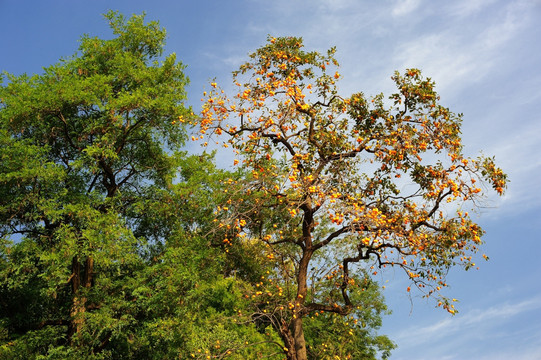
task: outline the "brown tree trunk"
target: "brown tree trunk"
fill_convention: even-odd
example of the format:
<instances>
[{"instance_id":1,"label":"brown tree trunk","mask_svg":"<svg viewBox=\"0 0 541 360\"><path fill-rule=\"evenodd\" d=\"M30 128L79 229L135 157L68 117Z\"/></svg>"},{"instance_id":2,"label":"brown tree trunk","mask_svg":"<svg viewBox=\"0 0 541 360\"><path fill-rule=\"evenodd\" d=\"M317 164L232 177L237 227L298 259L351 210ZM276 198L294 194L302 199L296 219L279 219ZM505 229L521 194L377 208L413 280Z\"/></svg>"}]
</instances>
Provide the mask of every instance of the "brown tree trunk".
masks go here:
<instances>
[{"instance_id":1,"label":"brown tree trunk","mask_svg":"<svg viewBox=\"0 0 541 360\"><path fill-rule=\"evenodd\" d=\"M297 318L293 320L293 334L295 349L296 356L296 360L307 360L307 354L306 345L303 328L302 317L298 316Z\"/></svg>"},{"instance_id":2,"label":"brown tree trunk","mask_svg":"<svg viewBox=\"0 0 541 360\"><path fill-rule=\"evenodd\" d=\"M88 309L86 294L81 294L81 289L89 289L93 286L94 266L94 259L89 254L84 261L84 269L82 269L82 263L78 256L75 256L72 261L72 276L71 276L73 300L70 315L70 324L68 327L68 342L73 343L73 337L81 331L84 325L84 314ZM113 198L118 189L114 173L110 166L102 159L99 159L99 164L103 170L103 176L102 181L107 190L107 198ZM108 342L110 336L107 336L98 349L99 352ZM106 207L99 209L105 213Z\"/></svg>"},{"instance_id":3,"label":"brown tree trunk","mask_svg":"<svg viewBox=\"0 0 541 360\"><path fill-rule=\"evenodd\" d=\"M68 327L68 341L72 344L74 335L77 331L80 326L78 318L78 315L81 309L80 305L80 301L78 297L81 279L81 265L77 256L72 259L72 268L71 283L73 299L72 300L72 307L70 313L70 324Z\"/></svg>"},{"instance_id":4,"label":"brown tree trunk","mask_svg":"<svg viewBox=\"0 0 541 360\"><path fill-rule=\"evenodd\" d=\"M312 254L312 250L305 248L299 266L297 277L297 296L295 300L295 304L292 323L291 326L294 345L294 357L290 359L299 360L307 360L307 354L305 338L303 328L303 323L302 319L304 315L303 309L305 300L307 295L307 275L308 267Z\"/></svg>"},{"instance_id":5,"label":"brown tree trunk","mask_svg":"<svg viewBox=\"0 0 541 360\"><path fill-rule=\"evenodd\" d=\"M71 278L73 299L72 302L72 306L70 314L71 319L68 328L68 340L73 343L73 336L80 332L84 324L84 314L87 308L87 300L85 296L80 294L81 287L89 289L92 285L92 281L94 269L94 261L92 257L88 257L85 261L84 272L82 271L80 262L77 256L75 256L72 261L72 274Z\"/></svg>"},{"instance_id":6,"label":"brown tree trunk","mask_svg":"<svg viewBox=\"0 0 541 360\"><path fill-rule=\"evenodd\" d=\"M297 360L297 356L295 348L295 343L294 338L287 323L283 322L281 328L279 329L280 335L284 343L286 349L285 352L287 360Z\"/></svg>"}]
</instances>

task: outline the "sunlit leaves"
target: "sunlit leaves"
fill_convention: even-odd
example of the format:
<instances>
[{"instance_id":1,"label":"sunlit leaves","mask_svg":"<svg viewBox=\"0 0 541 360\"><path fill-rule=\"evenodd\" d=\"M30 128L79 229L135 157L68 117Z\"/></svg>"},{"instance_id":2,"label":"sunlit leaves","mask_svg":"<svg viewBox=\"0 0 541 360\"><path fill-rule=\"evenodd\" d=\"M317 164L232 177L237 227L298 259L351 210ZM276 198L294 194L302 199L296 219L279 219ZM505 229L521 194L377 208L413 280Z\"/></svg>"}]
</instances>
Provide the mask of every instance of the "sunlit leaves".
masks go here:
<instances>
[{"instance_id":1,"label":"sunlit leaves","mask_svg":"<svg viewBox=\"0 0 541 360\"><path fill-rule=\"evenodd\" d=\"M413 283L428 296L442 289L447 268L460 264L467 269L474 266L472 255L477 252L483 232L470 218L467 212L455 210L475 206L482 198L482 179L487 180L500 195L504 191L506 176L490 159L475 160L463 157L460 133L462 117L440 104L434 82L415 68L392 76L398 91L387 99L381 94L369 99L361 92L347 97L339 96L337 83L341 78L332 48L326 55L304 51L299 38L270 38L269 43L252 54L251 60L240 67L233 80L239 92L230 98L214 83L204 102L202 116L196 125L211 136L224 134L224 145L233 147L242 166L252 174L251 178L241 186L250 193L255 192L259 195L249 212L245 211L247 226L240 229L247 237L262 240L279 252L283 243L300 246L297 260L314 250L328 248L339 262L347 258L352 265L370 259L379 268L394 266L403 268ZM232 200L231 211L239 211L245 204L241 197ZM343 254L336 253L342 243L348 243Z\"/></svg>"},{"instance_id":2,"label":"sunlit leaves","mask_svg":"<svg viewBox=\"0 0 541 360\"><path fill-rule=\"evenodd\" d=\"M105 40L83 36L78 54L46 68L38 75L5 75L6 81L0 88L0 141L2 148L0 167L0 226L1 256L0 277L11 280L11 284L0 286L1 298L10 299L0 305L0 327L9 333L2 335L7 345L0 348L0 358L12 345L20 351L19 357L32 358L42 356L60 358L107 358L134 339L134 321L140 314L131 283L149 262L157 262L165 242L175 244L183 233L183 225L196 233L194 224L177 212L181 206L189 207L193 216L206 223L204 205L194 206L188 197L182 199L182 185L173 183L184 156L180 149L186 136L181 120L191 118L191 112L184 106L186 78L174 54L161 59L166 32L155 22L145 24L143 15L127 18L111 11L107 16L115 37ZM205 194L204 183L201 179L191 189L191 194ZM198 158L197 164L201 168L209 159Z\"/></svg>"}]
</instances>

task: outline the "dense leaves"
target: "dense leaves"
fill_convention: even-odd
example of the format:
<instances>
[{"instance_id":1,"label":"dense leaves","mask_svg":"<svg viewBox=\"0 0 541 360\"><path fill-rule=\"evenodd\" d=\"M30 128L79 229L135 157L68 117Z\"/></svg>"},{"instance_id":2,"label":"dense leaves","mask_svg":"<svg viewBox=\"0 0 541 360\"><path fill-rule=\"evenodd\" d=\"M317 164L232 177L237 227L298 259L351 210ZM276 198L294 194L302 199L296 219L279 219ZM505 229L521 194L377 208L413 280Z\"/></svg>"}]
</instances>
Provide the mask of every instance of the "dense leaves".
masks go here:
<instances>
[{"instance_id":1,"label":"dense leaves","mask_svg":"<svg viewBox=\"0 0 541 360\"><path fill-rule=\"evenodd\" d=\"M182 104L186 81L180 65L172 54L159 64L165 32L154 23L144 25L142 17L134 17L127 21L119 15L110 12L107 16L117 37L111 40L83 37L78 55L44 69L43 75L25 76L4 75L8 85L1 88L1 109L2 163L0 185L2 200L0 215L3 244L2 297L7 302L1 307L8 339L18 339L4 351L23 357L51 351L59 357L77 353L87 356L101 353L135 318L126 284L145 264L141 253L150 240L164 241L158 231L149 229L139 209L151 202L162 201L165 193L149 196L154 188L168 189L182 158L179 149L185 136L183 129L175 124L179 116L190 113ZM156 239L137 235L152 232Z\"/></svg>"},{"instance_id":2,"label":"dense leaves","mask_svg":"<svg viewBox=\"0 0 541 360\"><path fill-rule=\"evenodd\" d=\"M192 117L190 109L184 106L186 78L174 54L162 58L165 33L155 22L145 24L141 15L126 19L114 12L106 15L115 36L111 41L83 36L78 54L45 69L43 74L31 76L4 74L5 85L0 90L0 140L2 147L0 170L0 255L0 358L96 358L186 358L199 351L206 354L219 342L227 344L228 352L246 355L255 348L239 351L238 346L262 336L249 323L241 329L232 319L232 312L245 306L240 290L244 285L227 277L224 257L219 249L208 246L210 239L204 236L209 230L225 173L213 167L211 155L189 156L180 150L186 134L178 119Z\"/></svg>"},{"instance_id":3,"label":"dense leaves","mask_svg":"<svg viewBox=\"0 0 541 360\"><path fill-rule=\"evenodd\" d=\"M230 98L214 82L199 117L184 105L187 80L175 54L163 55L166 33L156 22L144 22L144 15L127 18L113 11L105 15L114 35L109 41L84 35L78 52L34 76L3 74L0 101L0 357L8 359L257 359L387 359L395 345L377 332L387 309L374 275L385 267L400 267L427 297L445 287L445 273L455 263L470 268L483 232L463 208L481 198L481 183L485 180L502 194L507 179L491 158L467 159L461 154L460 116L441 106L432 81L414 69L393 76L399 92L386 99L381 95L368 99L361 92L345 98L338 94L334 48L325 55L304 51L301 38L271 38L233 76L238 93ZM220 141L234 150L238 171L227 171L214 166L212 153L189 154L182 149L188 134L185 123L195 124L199 134L192 137ZM452 313L453 307L442 297L442 305Z\"/></svg>"}]
</instances>

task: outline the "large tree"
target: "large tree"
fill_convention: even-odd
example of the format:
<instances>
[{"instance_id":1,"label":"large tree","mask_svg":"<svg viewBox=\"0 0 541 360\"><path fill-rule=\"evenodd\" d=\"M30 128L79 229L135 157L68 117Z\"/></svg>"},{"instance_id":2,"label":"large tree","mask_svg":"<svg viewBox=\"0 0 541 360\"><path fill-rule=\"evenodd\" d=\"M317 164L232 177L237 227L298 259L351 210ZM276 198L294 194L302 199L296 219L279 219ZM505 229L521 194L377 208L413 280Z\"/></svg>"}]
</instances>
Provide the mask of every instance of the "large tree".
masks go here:
<instances>
[{"instance_id":1,"label":"large tree","mask_svg":"<svg viewBox=\"0 0 541 360\"><path fill-rule=\"evenodd\" d=\"M162 57L166 32L155 22L145 23L142 15L127 19L113 11L105 15L115 36L110 41L83 35L78 54L42 70L43 74L31 76L3 74L5 84L0 89L0 142L2 146L0 169L0 209L2 296L1 304L3 337L8 343L24 334L30 348L34 334L51 338L43 342L44 351L54 344L86 349L87 355L101 352L120 329L133 321L134 313L123 313L122 307L135 299L124 293L127 280L140 270L145 258L143 249L155 248L174 231L164 220L173 216L157 210L157 205L172 202L174 189L173 182L184 155L180 151L186 132L179 124L179 118L190 116L190 110L184 106L186 78L175 54Z\"/></svg>"},{"instance_id":2,"label":"large tree","mask_svg":"<svg viewBox=\"0 0 541 360\"><path fill-rule=\"evenodd\" d=\"M111 11L106 15L114 35L110 41L83 35L78 53L32 76L3 74L0 100L0 358L28 359L39 358L131 359L206 358L283 358L281 340L267 320L251 310L255 307L265 314L258 297L245 297L260 292L262 276L270 269L265 261L266 250L249 244L228 253L221 251L223 236L229 230L214 231L217 204L227 205L232 174L216 168L210 155L189 155L180 150L187 133L180 123L194 115L183 104L187 80L175 55L163 56L165 32L156 22L145 23L143 15L128 18ZM372 286L363 298L367 308L361 316L366 325L355 330L357 342L345 341L340 351L356 346L356 353L373 357L374 349L386 350L392 346L386 338L374 337L366 330L379 325L379 315L385 308L376 287ZM318 323L336 320L323 317L313 318L313 326L307 329L307 335L325 342L344 329L344 324L334 324L323 334ZM241 180L243 171L233 175Z\"/></svg>"},{"instance_id":3,"label":"large tree","mask_svg":"<svg viewBox=\"0 0 541 360\"><path fill-rule=\"evenodd\" d=\"M456 265L467 269L474 266L473 254L478 251L483 231L469 216L467 209L477 206L483 195L483 182L490 184L498 194L502 194L507 178L490 158L469 159L463 155L460 133L462 117L441 105L432 80L422 76L420 70L410 69L392 76L398 91L386 98L382 94L368 99L362 92L347 96L338 94L337 83L340 78L333 48L325 54L304 50L301 38L270 38L267 44L254 52L233 76L235 90L230 97L214 83L206 96L201 116L197 123L201 133L235 150L234 165L239 163L251 175L242 182L232 182L228 203L217 211L217 228L230 230L223 240L228 251L256 243L265 251L271 270L253 297L260 297L260 305L254 316L272 325L284 342L284 353L288 359L301 360L321 355L327 346L313 337L307 345L307 327L313 333L314 317L330 314L344 317L352 329L356 328L361 312L369 308L359 296L371 282L370 277L387 268L402 268L414 286L428 296L435 295L441 305L452 314L455 310L451 300L439 295L449 268ZM333 340L343 342L343 338L337 337Z\"/></svg>"}]
</instances>

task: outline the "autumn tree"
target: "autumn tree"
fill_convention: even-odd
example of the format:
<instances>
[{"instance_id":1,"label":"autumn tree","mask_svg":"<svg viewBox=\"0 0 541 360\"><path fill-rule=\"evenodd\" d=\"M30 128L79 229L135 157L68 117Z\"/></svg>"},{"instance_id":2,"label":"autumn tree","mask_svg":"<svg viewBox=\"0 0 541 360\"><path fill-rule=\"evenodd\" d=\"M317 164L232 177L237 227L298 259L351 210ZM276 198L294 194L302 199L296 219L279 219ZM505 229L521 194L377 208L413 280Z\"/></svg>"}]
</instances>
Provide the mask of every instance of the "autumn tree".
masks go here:
<instances>
[{"instance_id":1,"label":"autumn tree","mask_svg":"<svg viewBox=\"0 0 541 360\"><path fill-rule=\"evenodd\" d=\"M369 278L388 268L401 268L414 286L426 296L434 296L442 307L453 313L454 305L439 292L447 285L445 278L449 268L457 265L467 269L475 265L473 255L479 250L483 230L471 218L467 210L478 205L487 183L501 196L506 185L506 175L488 158L469 159L463 155L460 131L462 116L441 105L432 80L422 76L418 69L408 69L402 74L396 72L392 78L398 91L386 98L381 94L368 99L362 92L347 96L339 94L337 84L341 77L333 48L325 54L304 50L301 38L269 38L267 44L254 52L233 76L234 90L230 97L215 83L206 95L200 119L196 124L206 141L215 141L233 149L235 155L234 164L240 164L250 175L243 181L231 182L229 201L216 212L217 229L227 229L223 241L226 251L245 246L260 246L270 267L257 292L251 296L259 301L254 316L271 325L280 335L287 358L298 360L323 356L323 349L331 345L306 341L308 328L313 332L314 317L334 315L344 319L353 331L358 324L359 313L369 308L359 295L374 281Z\"/></svg>"}]
</instances>

